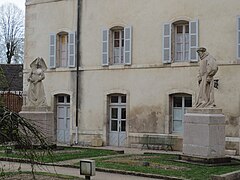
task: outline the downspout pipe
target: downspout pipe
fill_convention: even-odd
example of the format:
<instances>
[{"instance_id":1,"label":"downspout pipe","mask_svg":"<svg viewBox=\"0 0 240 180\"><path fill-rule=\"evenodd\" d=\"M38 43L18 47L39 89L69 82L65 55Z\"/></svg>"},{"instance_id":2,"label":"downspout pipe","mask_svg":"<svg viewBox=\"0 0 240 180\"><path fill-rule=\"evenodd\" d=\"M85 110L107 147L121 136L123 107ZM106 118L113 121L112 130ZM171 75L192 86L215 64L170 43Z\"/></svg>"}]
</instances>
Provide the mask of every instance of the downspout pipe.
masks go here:
<instances>
[{"instance_id":1,"label":"downspout pipe","mask_svg":"<svg viewBox=\"0 0 240 180\"><path fill-rule=\"evenodd\" d=\"M77 34L76 32L77 40L77 47L76 54L77 52L76 63L76 119L75 126L76 124L75 135L75 144L78 144L78 133L79 125L78 121L79 115L78 117L79 111L79 93L80 95L79 88L79 71L79 67L81 60L80 48L80 44L81 26L81 14L82 0L78 0L77 5Z\"/></svg>"}]
</instances>

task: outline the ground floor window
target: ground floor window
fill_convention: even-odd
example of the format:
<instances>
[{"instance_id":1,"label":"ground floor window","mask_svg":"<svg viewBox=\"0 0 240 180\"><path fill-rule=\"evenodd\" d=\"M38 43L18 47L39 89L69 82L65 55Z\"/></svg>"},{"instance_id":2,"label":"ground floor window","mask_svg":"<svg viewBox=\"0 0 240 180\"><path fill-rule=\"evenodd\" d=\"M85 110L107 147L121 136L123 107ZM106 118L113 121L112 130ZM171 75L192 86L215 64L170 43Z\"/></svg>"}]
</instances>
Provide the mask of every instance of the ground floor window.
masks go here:
<instances>
[{"instance_id":1,"label":"ground floor window","mask_svg":"<svg viewBox=\"0 0 240 180\"><path fill-rule=\"evenodd\" d=\"M192 107L192 99L191 95L173 95L172 98L172 132L182 132L183 130L183 121L185 112L188 107Z\"/></svg>"}]
</instances>

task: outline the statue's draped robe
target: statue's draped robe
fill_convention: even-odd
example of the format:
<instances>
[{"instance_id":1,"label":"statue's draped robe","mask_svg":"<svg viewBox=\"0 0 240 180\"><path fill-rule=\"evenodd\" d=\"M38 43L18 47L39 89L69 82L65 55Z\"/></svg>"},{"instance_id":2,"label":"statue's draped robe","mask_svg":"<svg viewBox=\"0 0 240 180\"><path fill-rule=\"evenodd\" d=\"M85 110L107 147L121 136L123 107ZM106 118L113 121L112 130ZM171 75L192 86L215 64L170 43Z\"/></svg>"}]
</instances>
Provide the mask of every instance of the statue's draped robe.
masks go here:
<instances>
[{"instance_id":1,"label":"statue's draped robe","mask_svg":"<svg viewBox=\"0 0 240 180\"><path fill-rule=\"evenodd\" d=\"M45 96L44 87L42 81L45 77L43 70L40 68L36 68L38 69L32 69L32 70L29 77L30 82L28 92L28 100L29 106L35 106L37 107L42 106L46 106L46 100Z\"/></svg>"},{"instance_id":2,"label":"statue's draped robe","mask_svg":"<svg viewBox=\"0 0 240 180\"><path fill-rule=\"evenodd\" d=\"M216 73L218 69L218 67L216 61L212 56L207 53L204 58L200 61L200 65L198 79L200 83L199 86L200 86L199 91L198 97L194 107L201 108L209 107L213 107L215 106L214 101L214 81L213 77Z\"/></svg>"}]
</instances>

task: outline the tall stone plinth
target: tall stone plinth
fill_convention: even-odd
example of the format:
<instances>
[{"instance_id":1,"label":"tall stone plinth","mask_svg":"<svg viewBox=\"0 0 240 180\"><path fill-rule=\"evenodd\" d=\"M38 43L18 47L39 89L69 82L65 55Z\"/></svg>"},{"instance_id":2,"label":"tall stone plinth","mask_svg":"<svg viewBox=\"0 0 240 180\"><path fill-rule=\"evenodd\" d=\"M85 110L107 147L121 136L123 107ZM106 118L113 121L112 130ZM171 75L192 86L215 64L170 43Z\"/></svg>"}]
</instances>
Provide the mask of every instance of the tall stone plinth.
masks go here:
<instances>
[{"instance_id":1,"label":"tall stone plinth","mask_svg":"<svg viewBox=\"0 0 240 180\"><path fill-rule=\"evenodd\" d=\"M50 107L32 107L24 106L23 105L22 110L19 114L23 117L27 119L36 125L46 137L50 144L56 144L56 137L54 121L54 114L51 110L50 112Z\"/></svg>"},{"instance_id":2,"label":"tall stone plinth","mask_svg":"<svg viewBox=\"0 0 240 180\"><path fill-rule=\"evenodd\" d=\"M200 109L195 108L191 108L186 110L187 111L184 117L184 123L183 146L183 157L191 157L207 159L221 159L225 157L225 117L222 113L221 109L214 109L198 108Z\"/></svg>"}]
</instances>

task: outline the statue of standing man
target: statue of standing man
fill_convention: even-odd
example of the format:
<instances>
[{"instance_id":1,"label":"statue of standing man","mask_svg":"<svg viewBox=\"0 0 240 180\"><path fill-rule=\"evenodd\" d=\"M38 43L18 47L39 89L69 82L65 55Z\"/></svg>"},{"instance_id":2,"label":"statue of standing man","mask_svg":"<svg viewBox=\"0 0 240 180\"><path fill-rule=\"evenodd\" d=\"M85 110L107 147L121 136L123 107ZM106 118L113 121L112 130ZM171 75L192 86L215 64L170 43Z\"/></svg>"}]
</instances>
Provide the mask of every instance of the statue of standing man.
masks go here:
<instances>
[{"instance_id":1,"label":"statue of standing man","mask_svg":"<svg viewBox=\"0 0 240 180\"><path fill-rule=\"evenodd\" d=\"M30 64L31 70L30 74L28 78L29 83L29 87L27 95L28 97L28 106L32 106L37 107L47 106L46 101L43 83L42 82L43 79L45 79L44 71L48 68L47 67L43 59L41 58L37 58Z\"/></svg>"},{"instance_id":2,"label":"statue of standing man","mask_svg":"<svg viewBox=\"0 0 240 180\"><path fill-rule=\"evenodd\" d=\"M199 47L201 48L198 48L197 52L201 60L200 59L200 64L198 78L199 88L199 92L197 100L194 106L196 108L212 108L216 106L214 100L214 80L213 78L215 74L216 74L218 70L218 66L216 62L216 59L210 55L204 47Z\"/></svg>"}]
</instances>

